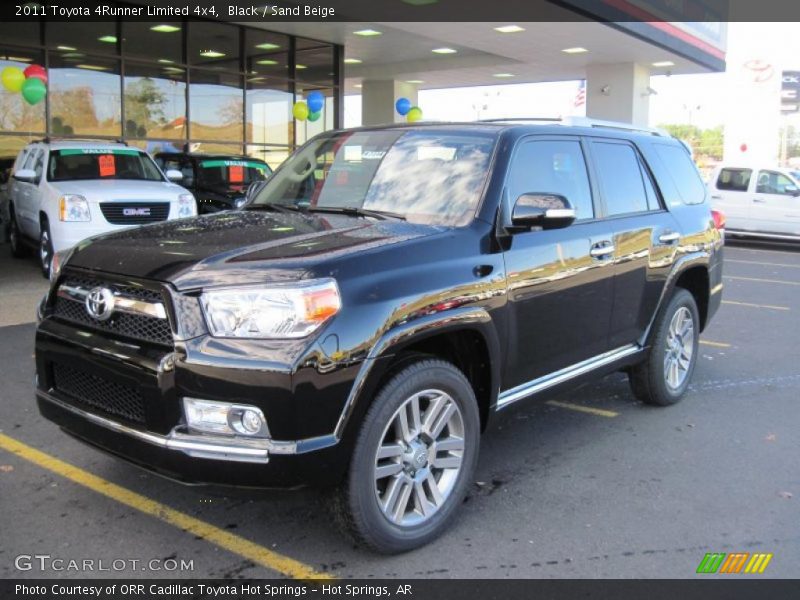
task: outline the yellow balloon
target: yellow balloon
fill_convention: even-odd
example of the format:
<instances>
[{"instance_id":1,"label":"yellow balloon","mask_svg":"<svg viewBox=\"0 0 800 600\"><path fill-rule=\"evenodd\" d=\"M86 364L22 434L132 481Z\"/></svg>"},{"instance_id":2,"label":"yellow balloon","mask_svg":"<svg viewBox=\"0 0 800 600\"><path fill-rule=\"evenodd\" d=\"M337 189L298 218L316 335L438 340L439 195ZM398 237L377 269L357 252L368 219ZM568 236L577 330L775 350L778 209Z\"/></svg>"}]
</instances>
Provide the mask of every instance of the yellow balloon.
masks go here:
<instances>
[{"instance_id":1,"label":"yellow balloon","mask_svg":"<svg viewBox=\"0 0 800 600\"><path fill-rule=\"evenodd\" d=\"M300 121L304 121L308 118L309 114L309 109L307 104L302 101L297 101L293 106L292 112L295 119Z\"/></svg>"},{"instance_id":2,"label":"yellow balloon","mask_svg":"<svg viewBox=\"0 0 800 600\"><path fill-rule=\"evenodd\" d=\"M419 107L415 106L408 111L407 116L407 121L411 123L416 122L422 120L423 116L422 110Z\"/></svg>"},{"instance_id":3,"label":"yellow balloon","mask_svg":"<svg viewBox=\"0 0 800 600\"><path fill-rule=\"evenodd\" d=\"M14 67L7 67L2 70L0 78L4 87L9 91L14 92L20 92L23 84L26 80L24 73L20 68Z\"/></svg>"}]
</instances>

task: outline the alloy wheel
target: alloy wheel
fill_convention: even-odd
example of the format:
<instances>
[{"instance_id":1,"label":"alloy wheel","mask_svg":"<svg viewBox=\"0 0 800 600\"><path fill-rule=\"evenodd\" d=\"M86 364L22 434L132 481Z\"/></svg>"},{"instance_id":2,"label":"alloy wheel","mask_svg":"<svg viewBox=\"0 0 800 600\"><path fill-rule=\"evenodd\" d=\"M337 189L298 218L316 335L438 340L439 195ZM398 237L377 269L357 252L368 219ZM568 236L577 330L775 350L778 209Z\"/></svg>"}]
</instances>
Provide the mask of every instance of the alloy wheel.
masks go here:
<instances>
[{"instance_id":1,"label":"alloy wheel","mask_svg":"<svg viewBox=\"0 0 800 600\"><path fill-rule=\"evenodd\" d=\"M464 450L464 421L459 407L450 395L440 390L430 389L416 393L404 401L388 422L375 455L375 495L382 514L393 524L405 527L415 526L426 522L443 507L454 488L461 469Z\"/></svg>"},{"instance_id":2,"label":"alloy wheel","mask_svg":"<svg viewBox=\"0 0 800 600\"><path fill-rule=\"evenodd\" d=\"M664 361L664 377L669 388L676 390L682 386L686 379L691 367L693 358L695 329L692 315L688 308L682 306L676 311L671 320L666 338L666 349Z\"/></svg>"}]
</instances>

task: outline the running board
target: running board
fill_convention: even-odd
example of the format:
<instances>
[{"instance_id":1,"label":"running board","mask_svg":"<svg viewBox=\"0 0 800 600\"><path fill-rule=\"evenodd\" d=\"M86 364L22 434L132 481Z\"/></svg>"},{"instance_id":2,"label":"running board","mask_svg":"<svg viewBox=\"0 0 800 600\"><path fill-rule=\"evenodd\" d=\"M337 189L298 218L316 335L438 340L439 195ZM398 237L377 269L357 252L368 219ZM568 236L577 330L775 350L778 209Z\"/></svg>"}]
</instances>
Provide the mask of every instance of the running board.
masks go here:
<instances>
[{"instance_id":1,"label":"running board","mask_svg":"<svg viewBox=\"0 0 800 600\"><path fill-rule=\"evenodd\" d=\"M771 240L794 241L800 241L800 236L788 234L776 234L770 233L754 232L743 230L737 230L725 229L726 235L737 237L743 237L765 239Z\"/></svg>"},{"instance_id":2,"label":"running board","mask_svg":"<svg viewBox=\"0 0 800 600\"><path fill-rule=\"evenodd\" d=\"M523 384L499 394L496 411L515 402L544 390L608 365L627 357L634 355L643 349L634 343L596 356Z\"/></svg>"}]
</instances>

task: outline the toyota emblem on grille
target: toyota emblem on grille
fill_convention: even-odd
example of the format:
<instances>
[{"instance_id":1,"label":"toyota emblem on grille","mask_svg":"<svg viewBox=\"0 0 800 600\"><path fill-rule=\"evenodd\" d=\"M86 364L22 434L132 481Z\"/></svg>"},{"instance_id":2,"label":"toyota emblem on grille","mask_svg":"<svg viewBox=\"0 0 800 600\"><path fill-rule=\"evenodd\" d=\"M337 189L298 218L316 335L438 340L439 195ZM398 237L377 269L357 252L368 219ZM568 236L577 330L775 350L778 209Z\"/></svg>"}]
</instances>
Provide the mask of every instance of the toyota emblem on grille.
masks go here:
<instances>
[{"instance_id":1,"label":"toyota emblem on grille","mask_svg":"<svg viewBox=\"0 0 800 600\"><path fill-rule=\"evenodd\" d=\"M86 310L89 316L100 321L104 321L110 318L114 310L115 298L114 294L110 289L103 287L96 287L91 290L86 297L85 304Z\"/></svg>"}]
</instances>

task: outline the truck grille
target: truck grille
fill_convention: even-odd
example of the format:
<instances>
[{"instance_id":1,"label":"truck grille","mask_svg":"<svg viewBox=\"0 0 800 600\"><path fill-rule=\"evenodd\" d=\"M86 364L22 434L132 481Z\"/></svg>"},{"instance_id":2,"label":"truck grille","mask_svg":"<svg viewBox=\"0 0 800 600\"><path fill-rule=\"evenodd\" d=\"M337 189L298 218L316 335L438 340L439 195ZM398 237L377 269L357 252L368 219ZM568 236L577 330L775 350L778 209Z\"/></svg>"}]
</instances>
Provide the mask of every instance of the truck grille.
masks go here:
<instances>
[{"instance_id":1,"label":"truck grille","mask_svg":"<svg viewBox=\"0 0 800 600\"><path fill-rule=\"evenodd\" d=\"M91 317L86 310L85 302L58 294L54 307L54 316L58 319L78 324L94 329L138 340L169 346L173 346L173 338L169 320L143 315L117 312L108 320L102 322ZM95 279L68 275L59 285L81 288L88 291L100 286L109 287L122 296L153 303L165 303L162 294L152 290L131 286L113 284Z\"/></svg>"},{"instance_id":2,"label":"truck grille","mask_svg":"<svg viewBox=\"0 0 800 600\"><path fill-rule=\"evenodd\" d=\"M169 214L170 206L170 202L126 202L101 202L100 207L104 217L109 223L119 225L137 225L163 221L167 220Z\"/></svg>"},{"instance_id":3,"label":"truck grille","mask_svg":"<svg viewBox=\"0 0 800 600\"><path fill-rule=\"evenodd\" d=\"M53 367L54 389L76 404L117 417L130 421L145 424L145 407L144 400L138 389L111 381L98 376L56 363Z\"/></svg>"}]
</instances>

